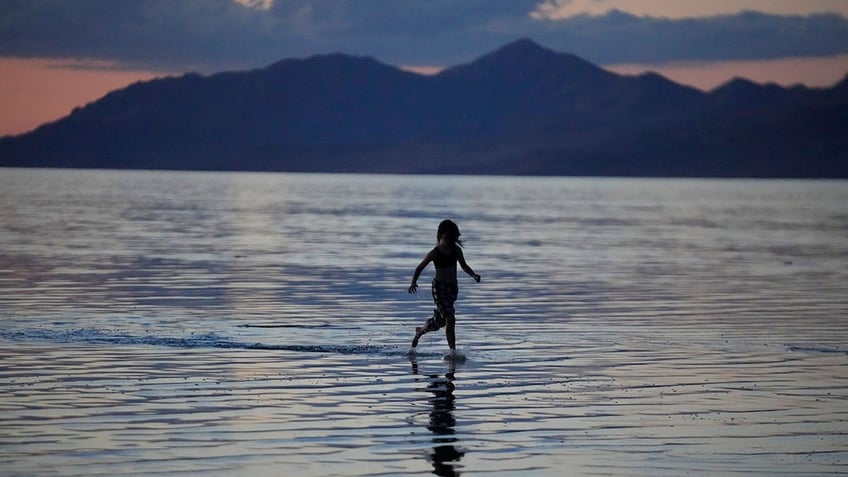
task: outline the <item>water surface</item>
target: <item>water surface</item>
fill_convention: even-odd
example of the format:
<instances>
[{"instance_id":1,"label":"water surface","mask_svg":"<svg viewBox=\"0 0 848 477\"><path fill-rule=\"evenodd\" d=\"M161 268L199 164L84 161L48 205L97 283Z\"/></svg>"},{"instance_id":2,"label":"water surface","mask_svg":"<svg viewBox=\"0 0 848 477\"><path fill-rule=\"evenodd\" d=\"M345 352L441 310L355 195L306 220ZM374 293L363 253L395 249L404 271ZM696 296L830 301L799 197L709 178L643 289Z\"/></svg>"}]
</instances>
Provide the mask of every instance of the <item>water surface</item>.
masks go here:
<instances>
[{"instance_id":1,"label":"water surface","mask_svg":"<svg viewBox=\"0 0 848 477\"><path fill-rule=\"evenodd\" d=\"M848 213L845 181L660 180L77 171L0 169L0 469L4 475L345 475L683 475L750 474L823 475L848 473ZM448 216L462 227L468 261L483 278L481 285L461 276L457 337L465 362L446 361L443 335L426 335L414 356L406 354L414 327L426 318L431 306L427 291L414 297L404 293L413 269L434 242L437 223Z\"/></svg>"}]
</instances>

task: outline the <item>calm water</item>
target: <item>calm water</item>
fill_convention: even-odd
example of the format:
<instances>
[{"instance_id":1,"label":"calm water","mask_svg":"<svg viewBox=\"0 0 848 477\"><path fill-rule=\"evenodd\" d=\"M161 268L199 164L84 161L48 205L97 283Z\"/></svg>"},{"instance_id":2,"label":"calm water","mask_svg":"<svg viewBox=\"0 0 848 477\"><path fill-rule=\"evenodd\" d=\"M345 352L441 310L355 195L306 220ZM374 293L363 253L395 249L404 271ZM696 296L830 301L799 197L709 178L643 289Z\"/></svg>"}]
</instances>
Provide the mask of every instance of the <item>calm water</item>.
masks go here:
<instances>
[{"instance_id":1,"label":"calm water","mask_svg":"<svg viewBox=\"0 0 848 477\"><path fill-rule=\"evenodd\" d=\"M848 473L848 182L819 181L722 181L127 172L0 169L0 474L7 475L450 475L684 475L748 474L823 475ZM404 292L414 268L434 242L437 222L449 216L462 227L467 260L483 278L481 285L461 276L457 339L466 361L444 361L446 346L442 334L426 335L414 357L406 354L414 327L424 321L431 307L428 290L413 297Z\"/></svg>"}]
</instances>

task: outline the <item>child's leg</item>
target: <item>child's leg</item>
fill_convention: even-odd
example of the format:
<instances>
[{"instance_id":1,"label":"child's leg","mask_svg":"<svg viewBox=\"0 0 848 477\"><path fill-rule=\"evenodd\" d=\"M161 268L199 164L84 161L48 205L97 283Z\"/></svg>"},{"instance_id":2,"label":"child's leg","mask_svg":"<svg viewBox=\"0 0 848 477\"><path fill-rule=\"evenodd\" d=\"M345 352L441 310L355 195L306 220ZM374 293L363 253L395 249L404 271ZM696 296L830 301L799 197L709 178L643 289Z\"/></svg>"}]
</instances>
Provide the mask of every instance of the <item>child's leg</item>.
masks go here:
<instances>
[{"instance_id":1,"label":"child's leg","mask_svg":"<svg viewBox=\"0 0 848 477\"><path fill-rule=\"evenodd\" d=\"M417 346L420 337L429 332L438 330L440 327L440 323L443 323L444 321L438 311L439 310L433 309L433 316L428 319L424 325L420 327L416 327L415 331L415 335L411 345L413 348Z\"/></svg>"},{"instance_id":2,"label":"child's leg","mask_svg":"<svg viewBox=\"0 0 848 477\"><path fill-rule=\"evenodd\" d=\"M445 328L446 332L446 338L448 343L451 350L456 350L455 325L455 316L451 315L446 317L446 324Z\"/></svg>"},{"instance_id":3,"label":"child's leg","mask_svg":"<svg viewBox=\"0 0 848 477\"><path fill-rule=\"evenodd\" d=\"M440 320L437 326L446 328L446 336L450 349L455 349L456 345L455 340L455 313L454 304L457 298L458 292L458 288L456 284L443 283L434 280L432 288L433 299L436 304L437 308L436 314Z\"/></svg>"}]
</instances>

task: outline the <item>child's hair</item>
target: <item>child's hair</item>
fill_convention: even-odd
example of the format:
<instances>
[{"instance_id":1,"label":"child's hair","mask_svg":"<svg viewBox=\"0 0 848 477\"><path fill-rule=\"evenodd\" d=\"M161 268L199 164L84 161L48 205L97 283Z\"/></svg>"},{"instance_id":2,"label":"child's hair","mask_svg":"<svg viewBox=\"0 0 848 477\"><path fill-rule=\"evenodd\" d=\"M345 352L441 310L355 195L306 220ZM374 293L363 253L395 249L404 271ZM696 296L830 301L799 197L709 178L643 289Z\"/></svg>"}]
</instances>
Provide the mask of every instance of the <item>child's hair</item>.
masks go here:
<instances>
[{"instance_id":1,"label":"child's hair","mask_svg":"<svg viewBox=\"0 0 848 477\"><path fill-rule=\"evenodd\" d=\"M459 238L461 235L458 225L450 220L446 219L439 224L437 232L437 241L441 240L443 236L450 242L460 246L462 246L462 242Z\"/></svg>"}]
</instances>

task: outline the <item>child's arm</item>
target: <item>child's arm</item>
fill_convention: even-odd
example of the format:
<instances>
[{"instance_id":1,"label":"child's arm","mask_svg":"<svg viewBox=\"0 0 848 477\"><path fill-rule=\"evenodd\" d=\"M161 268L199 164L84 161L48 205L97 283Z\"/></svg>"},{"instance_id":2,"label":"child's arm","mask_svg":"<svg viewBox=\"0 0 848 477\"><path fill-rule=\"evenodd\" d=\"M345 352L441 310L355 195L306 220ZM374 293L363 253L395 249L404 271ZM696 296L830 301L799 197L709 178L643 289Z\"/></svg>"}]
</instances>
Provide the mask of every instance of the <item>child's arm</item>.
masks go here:
<instances>
[{"instance_id":1,"label":"child's arm","mask_svg":"<svg viewBox=\"0 0 848 477\"><path fill-rule=\"evenodd\" d=\"M408 289L408 293L416 293L418 287L417 282L420 275L429 263L433 260L434 256L434 252L431 250L424 258L420 264L416 268L413 276L412 281Z\"/></svg>"},{"instance_id":2,"label":"child's arm","mask_svg":"<svg viewBox=\"0 0 848 477\"><path fill-rule=\"evenodd\" d=\"M457 255L458 261L462 269L469 275L474 278L474 279L478 284L481 280L480 275L476 274L472 269L466 262L463 254L461 250L457 246Z\"/></svg>"}]
</instances>

